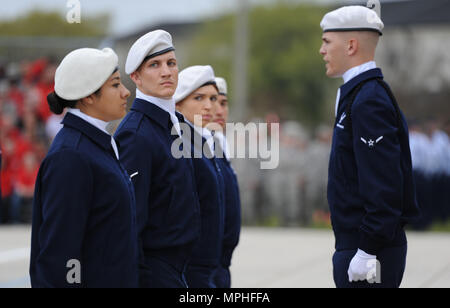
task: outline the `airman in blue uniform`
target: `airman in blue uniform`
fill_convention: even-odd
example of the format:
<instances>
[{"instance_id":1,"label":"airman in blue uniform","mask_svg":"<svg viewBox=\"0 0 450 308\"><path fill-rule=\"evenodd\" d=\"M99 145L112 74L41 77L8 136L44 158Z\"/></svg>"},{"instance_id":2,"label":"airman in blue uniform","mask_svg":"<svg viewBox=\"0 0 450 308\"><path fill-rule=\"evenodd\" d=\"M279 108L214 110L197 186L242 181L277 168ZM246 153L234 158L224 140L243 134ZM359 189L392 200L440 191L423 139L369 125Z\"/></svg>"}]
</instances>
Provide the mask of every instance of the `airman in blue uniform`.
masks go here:
<instances>
[{"instance_id":1,"label":"airman in blue uniform","mask_svg":"<svg viewBox=\"0 0 450 308\"><path fill-rule=\"evenodd\" d=\"M223 172L220 167L218 160L214 155L213 138L211 132L205 127L213 121L213 105L217 102L218 92L214 77L214 72L211 66L192 66L183 70L180 75L178 88L174 96L177 105L177 110L184 115L189 124L183 126L183 134L187 133L190 138L191 154L193 158L195 180L199 197L201 217L201 236L199 242L195 248L192 258L187 268L186 277L189 287L196 288L215 288L215 274L220 265L224 232L224 218L225 214L224 199L224 183Z\"/></svg>"},{"instance_id":2,"label":"airman in blue uniform","mask_svg":"<svg viewBox=\"0 0 450 308\"><path fill-rule=\"evenodd\" d=\"M333 257L334 279L337 287L400 287L406 263L407 244L404 226L417 216L418 210L412 171L407 124L388 85L384 82L382 73L373 60L383 24L376 12L362 6L349 6L327 13L320 24L324 32L322 38L323 42L320 52L326 63L327 77L343 77L344 85L340 87L336 104L336 119L329 168L328 197L333 228L336 239L336 251Z\"/></svg>"},{"instance_id":3,"label":"airman in blue uniform","mask_svg":"<svg viewBox=\"0 0 450 308\"><path fill-rule=\"evenodd\" d=\"M126 71L137 86L136 98L129 112L118 128L115 135L121 146L120 154L124 164L133 181L136 197L140 255L140 287L175 288L186 288L185 269L192 255L192 251L200 236L200 210L192 160L184 157L177 158L172 152L172 145L176 143L180 133L180 125L184 123L184 117L175 111L175 102L173 98L178 82L178 68L171 35L163 30L157 30L146 34L137 40L130 49L126 64Z\"/></svg>"},{"instance_id":4,"label":"airman in blue uniform","mask_svg":"<svg viewBox=\"0 0 450 308\"><path fill-rule=\"evenodd\" d=\"M37 177L33 207L32 236L30 270L32 287L138 287L138 260L136 214L134 190L129 176L119 161L118 146L114 139L107 133L106 128L109 121L118 120L126 114L126 98L131 94L121 83L117 55L109 48L101 50L84 48L73 51L66 56L56 71L55 80L55 92L48 95L48 101L51 111L60 115L66 107L69 109L62 122L64 126L55 138L48 153L41 166Z\"/></svg>"},{"instance_id":5,"label":"airman in blue uniform","mask_svg":"<svg viewBox=\"0 0 450 308\"><path fill-rule=\"evenodd\" d=\"M222 255L220 264L215 276L215 283L218 288L231 288L231 276L230 269L233 253L239 242L241 226L241 206L239 186L236 174L231 164L227 141L225 135L225 130L229 112L227 96L228 92L226 80L217 76L215 80L218 87L219 93L218 99L215 103L213 122L221 126L214 134L215 142L216 146L215 151L222 151L217 156L217 160L222 172L224 180L225 196L225 213L224 236L222 248Z\"/></svg>"}]
</instances>

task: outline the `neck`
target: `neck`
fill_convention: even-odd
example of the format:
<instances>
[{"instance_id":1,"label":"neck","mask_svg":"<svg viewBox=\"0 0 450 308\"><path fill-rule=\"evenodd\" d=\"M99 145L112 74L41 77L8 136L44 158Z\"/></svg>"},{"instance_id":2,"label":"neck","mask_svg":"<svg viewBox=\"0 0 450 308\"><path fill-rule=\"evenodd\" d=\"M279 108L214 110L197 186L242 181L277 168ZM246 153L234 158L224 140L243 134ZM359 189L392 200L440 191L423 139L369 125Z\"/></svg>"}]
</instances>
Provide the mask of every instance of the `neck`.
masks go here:
<instances>
[{"instance_id":1,"label":"neck","mask_svg":"<svg viewBox=\"0 0 450 308\"><path fill-rule=\"evenodd\" d=\"M374 56L361 56L357 58L352 58L347 69L348 70L352 68L356 67L371 61L375 61L374 58Z\"/></svg>"},{"instance_id":2,"label":"neck","mask_svg":"<svg viewBox=\"0 0 450 308\"><path fill-rule=\"evenodd\" d=\"M111 120L106 119L99 114L98 114L93 110L85 105L81 104L80 104L75 107L77 109L78 109L84 114L90 117L100 120L104 122L110 122Z\"/></svg>"}]
</instances>

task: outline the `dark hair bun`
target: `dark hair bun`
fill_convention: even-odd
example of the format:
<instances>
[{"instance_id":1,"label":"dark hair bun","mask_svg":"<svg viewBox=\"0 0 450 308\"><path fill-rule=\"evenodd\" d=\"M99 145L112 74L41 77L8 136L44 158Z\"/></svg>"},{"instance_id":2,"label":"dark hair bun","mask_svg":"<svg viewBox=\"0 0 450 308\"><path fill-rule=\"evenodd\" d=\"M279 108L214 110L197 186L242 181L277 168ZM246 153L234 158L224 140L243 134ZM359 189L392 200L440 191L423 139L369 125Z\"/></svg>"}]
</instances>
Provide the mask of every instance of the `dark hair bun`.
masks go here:
<instances>
[{"instance_id":1,"label":"dark hair bun","mask_svg":"<svg viewBox=\"0 0 450 308\"><path fill-rule=\"evenodd\" d=\"M60 99L56 94L54 91L47 96L47 101L50 109L53 113L58 114L58 115L63 113L64 108L63 103Z\"/></svg>"},{"instance_id":2,"label":"dark hair bun","mask_svg":"<svg viewBox=\"0 0 450 308\"><path fill-rule=\"evenodd\" d=\"M72 108L76 106L77 101L70 101L60 98L54 91L47 96L47 100L50 110L54 113L58 115L63 113L64 109L64 108L68 107Z\"/></svg>"}]
</instances>

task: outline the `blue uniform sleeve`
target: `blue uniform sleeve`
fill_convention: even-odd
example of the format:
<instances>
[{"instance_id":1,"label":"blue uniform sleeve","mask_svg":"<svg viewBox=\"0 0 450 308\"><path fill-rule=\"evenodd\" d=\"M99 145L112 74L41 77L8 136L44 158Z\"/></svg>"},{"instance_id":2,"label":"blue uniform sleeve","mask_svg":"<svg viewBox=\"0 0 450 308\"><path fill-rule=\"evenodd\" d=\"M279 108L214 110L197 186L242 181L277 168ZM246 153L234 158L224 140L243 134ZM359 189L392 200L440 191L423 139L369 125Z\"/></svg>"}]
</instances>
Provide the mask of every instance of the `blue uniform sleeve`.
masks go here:
<instances>
[{"instance_id":1,"label":"blue uniform sleeve","mask_svg":"<svg viewBox=\"0 0 450 308\"><path fill-rule=\"evenodd\" d=\"M354 151L358 172L359 194L364 199L365 214L360 227L360 239L359 248L370 254L376 254L388 242L393 240L399 227L402 210L403 186L404 181L401 166L401 147L399 142L396 113L392 103L384 97L379 95L376 99L356 102L352 108L353 134L353 141Z\"/></svg>"},{"instance_id":2,"label":"blue uniform sleeve","mask_svg":"<svg viewBox=\"0 0 450 308\"><path fill-rule=\"evenodd\" d=\"M120 160L131 177L134 186L136 201L136 209L139 240L139 253L141 260L143 256L142 239L141 235L147 225L149 212L149 203L151 184L151 157L152 153L148 150L150 147L144 137L139 135L135 131L129 130L121 130L116 133L115 137L118 141L120 145Z\"/></svg>"},{"instance_id":3,"label":"blue uniform sleeve","mask_svg":"<svg viewBox=\"0 0 450 308\"><path fill-rule=\"evenodd\" d=\"M35 196L40 202L41 225L38 231L39 247L39 255L36 256L35 277L31 277L33 284L42 287L83 287L83 266L82 262L83 252L83 241L87 227L89 214L91 207L94 181L92 172L89 165L78 153L71 151L61 151L48 157L43 164L39 180L40 191L39 196ZM81 264L81 284L69 284L66 277L71 268L67 268L69 260L78 260Z\"/></svg>"}]
</instances>

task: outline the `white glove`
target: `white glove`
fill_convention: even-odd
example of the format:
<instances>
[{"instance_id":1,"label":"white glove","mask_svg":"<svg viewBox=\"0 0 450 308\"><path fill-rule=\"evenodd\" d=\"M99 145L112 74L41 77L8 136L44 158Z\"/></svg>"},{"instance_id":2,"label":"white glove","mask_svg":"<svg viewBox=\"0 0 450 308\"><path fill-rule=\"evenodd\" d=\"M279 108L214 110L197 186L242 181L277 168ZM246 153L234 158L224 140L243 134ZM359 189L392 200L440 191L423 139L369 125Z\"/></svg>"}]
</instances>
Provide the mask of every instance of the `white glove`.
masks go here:
<instances>
[{"instance_id":1,"label":"white glove","mask_svg":"<svg viewBox=\"0 0 450 308\"><path fill-rule=\"evenodd\" d=\"M352 259L349 266L348 270L349 282L356 281L362 281L366 280L369 282L373 281L376 278L377 270L376 268L377 264L376 256L368 254L362 250L358 249L357 253L355 255Z\"/></svg>"}]
</instances>

